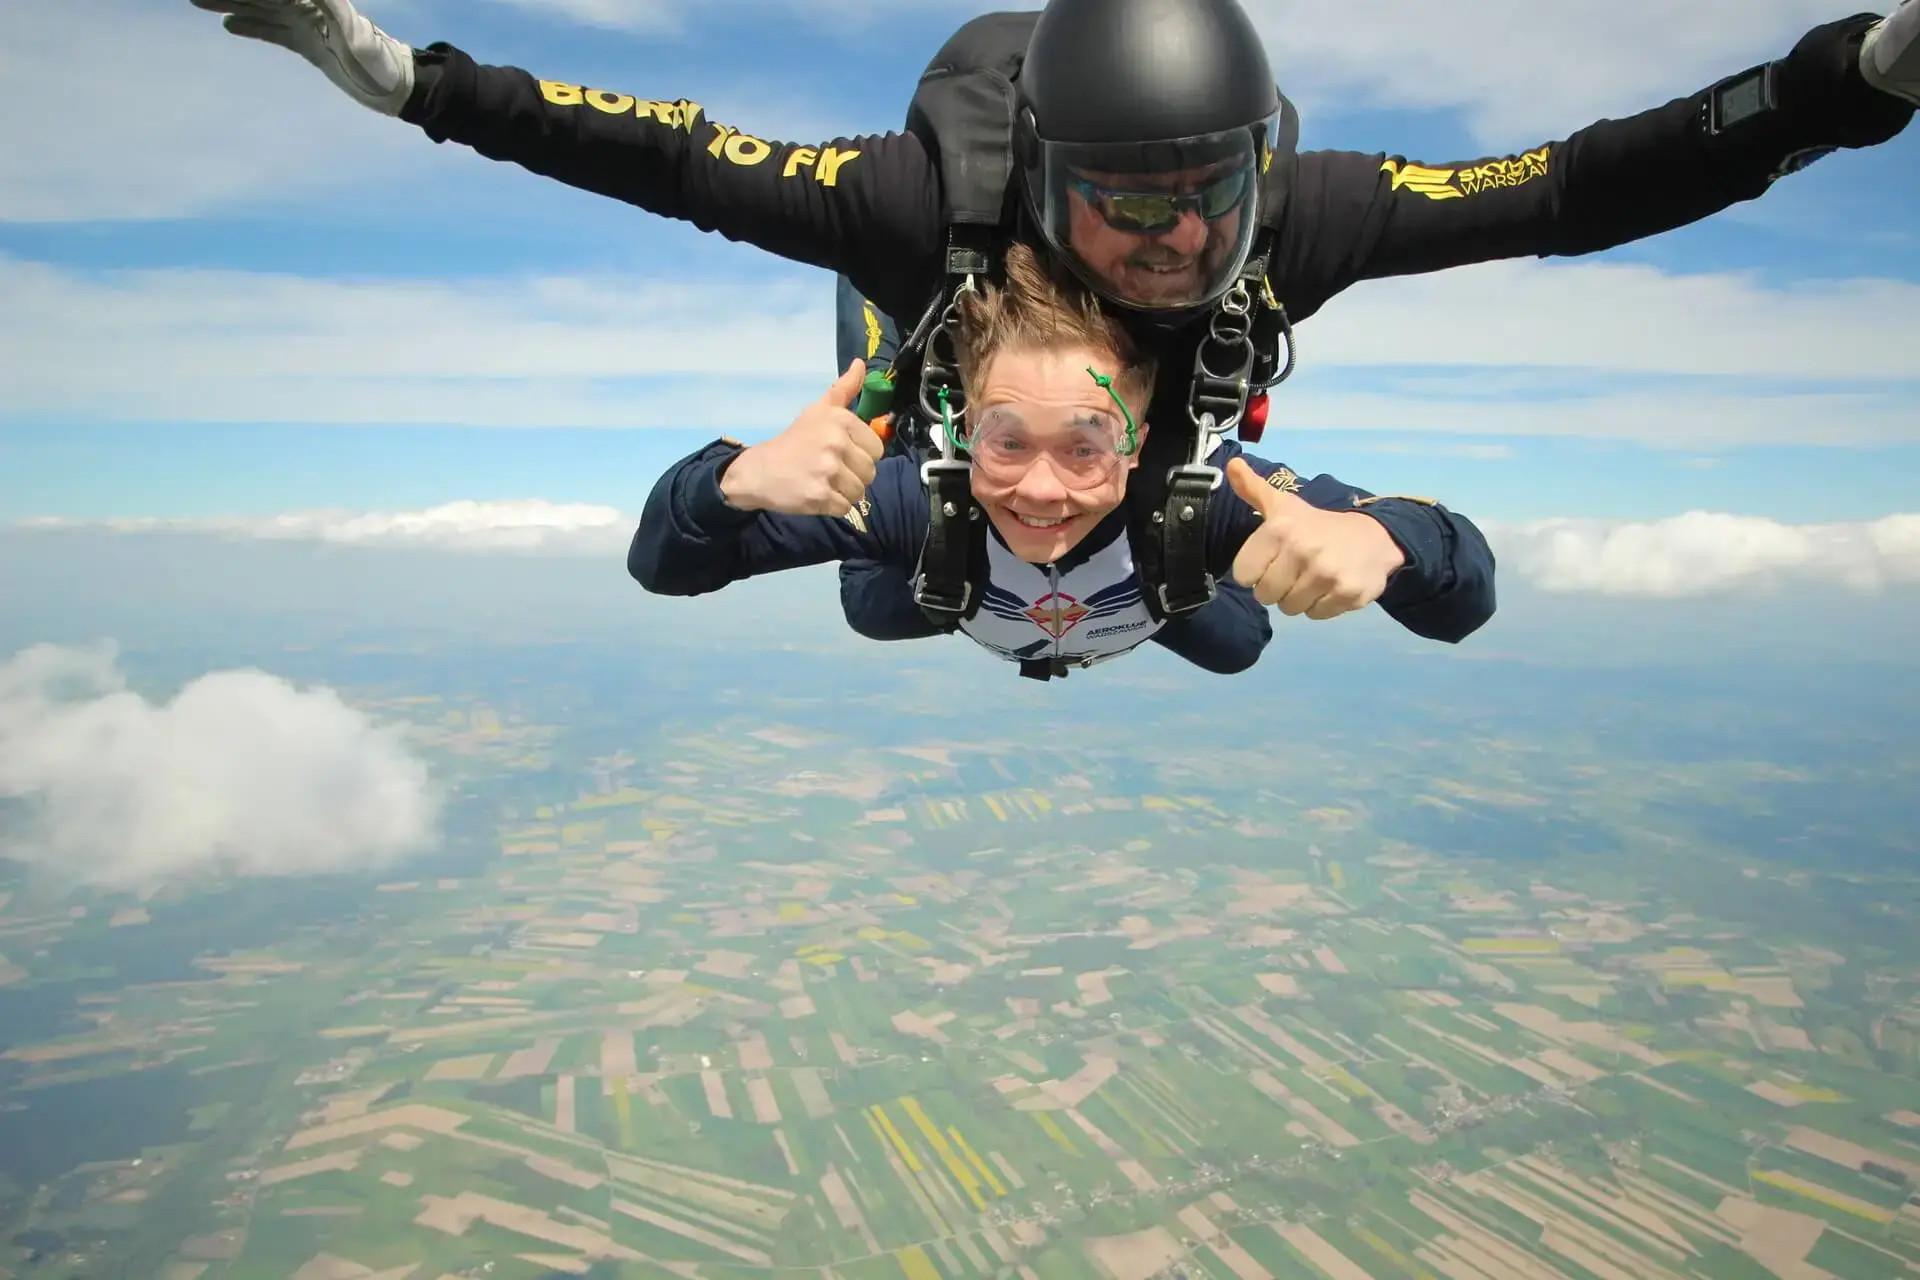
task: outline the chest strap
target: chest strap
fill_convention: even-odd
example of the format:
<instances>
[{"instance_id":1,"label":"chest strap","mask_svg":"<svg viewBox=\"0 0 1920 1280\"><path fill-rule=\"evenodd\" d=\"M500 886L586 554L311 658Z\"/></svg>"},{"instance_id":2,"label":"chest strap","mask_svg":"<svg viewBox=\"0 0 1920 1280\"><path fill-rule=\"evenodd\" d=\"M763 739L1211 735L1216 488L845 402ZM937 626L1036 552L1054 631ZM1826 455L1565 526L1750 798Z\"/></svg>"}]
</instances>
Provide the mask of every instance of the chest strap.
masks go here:
<instances>
[{"instance_id":1,"label":"chest strap","mask_svg":"<svg viewBox=\"0 0 1920 1280\"><path fill-rule=\"evenodd\" d=\"M964 435L965 397L957 365L961 298L987 281L995 265L998 231L996 227L957 223L949 227L941 294L916 330L913 340L919 360L914 416L926 426L927 456L920 469L929 507L929 525L914 580L915 601L933 622L949 631L978 610L984 576L984 514L971 497L970 466L959 438Z\"/></svg>"},{"instance_id":2,"label":"chest strap","mask_svg":"<svg viewBox=\"0 0 1920 1280\"><path fill-rule=\"evenodd\" d=\"M921 467L929 505L929 525L913 581L915 602L932 621L950 631L977 612L981 601L980 585L985 576L985 516L971 495L969 463L932 458Z\"/></svg>"}]
</instances>

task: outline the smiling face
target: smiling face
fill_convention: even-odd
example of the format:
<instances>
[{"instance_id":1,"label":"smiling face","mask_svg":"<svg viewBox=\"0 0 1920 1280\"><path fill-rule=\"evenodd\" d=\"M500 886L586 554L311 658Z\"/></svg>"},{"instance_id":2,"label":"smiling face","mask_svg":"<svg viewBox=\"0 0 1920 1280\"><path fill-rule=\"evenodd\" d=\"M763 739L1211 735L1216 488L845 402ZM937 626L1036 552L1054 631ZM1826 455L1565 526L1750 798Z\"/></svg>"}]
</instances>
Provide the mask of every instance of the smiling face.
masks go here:
<instances>
[{"instance_id":1,"label":"smiling face","mask_svg":"<svg viewBox=\"0 0 1920 1280\"><path fill-rule=\"evenodd\" d=\"M968 391L967 429L972 457L972 492L1011 551L1032 564L1048 564L1066 555L1124 500L1128 475L1139 459L1138 447L1125 457L1125 418L1112 395L1089 374L1089 368L1111 375L1118 372L1113 354L1088 345L1010 346L989 358ZM1129 400L1128 407L1137 423L1145 406ZM1116 392L1127 397L1130 388L1116 379ZM1144 443L1146 428L1141 422L1137 442Z\"/></svg>"},{"instance_id":2,"label":"smiling face","mask_svg":"<svg viewBox=\"0 0 1920 1280\"><path fill-rule=\"evenodd\" d=\"M1009 548L1024 560L1045 565L1067 554L1124 499L1128 475L1146 438L1145 414L1157 368L1087 286L1059 263L1042 264L1032 246L1018 241L1007 247L1003 280L963 293L956 355L967 405L961 428L968 440L973 495ZM1126 450L1126 422L1137 424L1132 449Z\"/></svg>"}]
</instances>

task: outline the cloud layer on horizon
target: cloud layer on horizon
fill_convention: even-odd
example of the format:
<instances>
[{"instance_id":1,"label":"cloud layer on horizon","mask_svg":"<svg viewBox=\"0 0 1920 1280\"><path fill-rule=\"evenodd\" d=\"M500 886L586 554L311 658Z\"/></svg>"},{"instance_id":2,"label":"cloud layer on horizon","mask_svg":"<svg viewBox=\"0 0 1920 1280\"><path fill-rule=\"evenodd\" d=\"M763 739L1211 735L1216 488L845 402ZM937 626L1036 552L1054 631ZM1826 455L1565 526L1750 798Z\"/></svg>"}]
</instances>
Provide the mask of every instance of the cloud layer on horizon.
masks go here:
<instances>
[{"instance_id":1,"label":"cloud layer on horizon","mask_svg":"<svg viewBox=\"0 0 1920 1280\"><path fill-rule=\"evenodd\" d=\"M14 300L1 318L0 421L343 423L778 429L833 378L831 282L811 269L783 266L754 281L566 276L348 281L259 272L198 270L84 271L0 255L0 293ZM1920 284L1888 279L1825 282L1770 289L1746 273L1674 274L1626 263L1548 263L1530 260L1489 263L1431 277L1365 283L1301 329L1302 371L1275 404L1290 426L1321 430L1634 439L1672 448L1723 444L1920 442L1907 353L1920 348Z\"/></svg>"},{"instance_id":2,"label":"cloud layer on horizon","mask_svg":"<svg viewBox=\"0 0 1920 1280\"><path fill-rule=\"evenodd\" d=\"M1773 591L1800 585L1865 593L1920 586L1920 514L1896 514L1869 522L1795 525L1753 516L1697 511L1653 521L1558 519L1483 526L1504 574L1551 593L1659 598L1698 597L1733 591ZM621 558L631 538L637 517L609 506L542 502L477 502L465 501L408 513L307 512L264 518L45 519L17 522L20 529L99 529L130 536L151 533L188 534L482 555L511 554Z\"/></svg>"}]
</instances>

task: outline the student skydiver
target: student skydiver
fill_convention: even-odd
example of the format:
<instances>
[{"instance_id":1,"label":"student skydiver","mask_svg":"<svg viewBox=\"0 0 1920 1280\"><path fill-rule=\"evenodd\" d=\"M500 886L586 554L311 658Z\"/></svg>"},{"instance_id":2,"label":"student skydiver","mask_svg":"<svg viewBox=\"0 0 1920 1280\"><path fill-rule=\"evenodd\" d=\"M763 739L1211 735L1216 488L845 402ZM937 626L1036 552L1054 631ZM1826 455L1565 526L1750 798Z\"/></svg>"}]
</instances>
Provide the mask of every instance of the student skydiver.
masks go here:
<instances>
[{"instance_id":1,"label":"student skydiver","mask_svg":"<svg viewBox=\"0 0 1920 1280\"><path fill-rule=\"evenodd\" d=\"M1151 429L1144 412L1154 370L1127 332L1076 279L1044 269L1031 250L1017 245L1008 253L1004 286L990 285L960 300L959 364L968 406L963 427L946 417L950 459L964 449L970 504L949 526L964 531L969 602L954 627L1038 679L1107 661L1153 640L1210 671L1231 672L1249 667L1271 634L1265 612L1223 611L1229 593L1181 618L1158 619L1146 604L1123 498ZM629 552L629 571L649 592L699 595L751 576L835 560L864 560L895 584L906 584L922 561L929 532L927 491L911 458L887 455L879 434L847 408L866 375L859 360L779 436L752 447L720 440L673 466L653 488ZM1231 486L1210 509L1202 536L1209 572L1289 615L1328 620L1377 602L1402 625L1423 637L1455 643L1483 625L1494 609L1493 557L1471 522L1425 499L1375 497L1325 475L1309 481L1223 441L1212 458ZM939 634L925 617L916 631L867 616L901 601L898 592L867 608L850 601L849 620L864 633Z\"/></svg>"}]
</instances>

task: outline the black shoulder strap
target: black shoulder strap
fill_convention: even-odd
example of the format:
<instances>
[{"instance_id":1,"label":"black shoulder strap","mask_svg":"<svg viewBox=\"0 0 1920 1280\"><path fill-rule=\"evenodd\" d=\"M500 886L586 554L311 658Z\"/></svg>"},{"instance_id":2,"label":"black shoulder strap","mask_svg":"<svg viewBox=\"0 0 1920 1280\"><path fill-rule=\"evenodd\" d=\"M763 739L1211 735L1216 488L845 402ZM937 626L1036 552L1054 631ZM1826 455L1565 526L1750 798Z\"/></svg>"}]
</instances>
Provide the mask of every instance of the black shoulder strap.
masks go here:
<instances>
[{"instance_id":1,"label":"black shoulder strap","mask_svg":"<svg viewBox=\"0 0 1920 1280\"><path fill-rule=\"evenodd\" d=\"M992 280L999 269L999 243L1018 208L1014 142L1017 96L1014 88L1039 12L989 12L970 20L957 29L925 67L907 111L906 126L937 159L941 180L943 225L947 235L940 285L894 360L895 385L910 410L924 399L918 392L925 350L946 318L956 287L969 276ZM895 419L900 450L911 453L926 450L929 422L925 413Z\"/></svg>"},{"instance_id":2,"label":"black shoulder strap","mask_svg":"<svg viewBox=\"0 0 1920 1280\"><path fill-rule=\"evenodd\" d=\"M1289 378L1295 366L1292 320L1301 313L1301 300L1288 291L1286 297L1276 297L1270 280L1276 270L1286 277L1286 264L1281 255L1283 230L1290 214L1300 166L1299 144L1300 122L1295 106L1282 93L1278 135L1272 160L1262 178L1261 240L1254 251L1261 273L1247 283L1257 288L1253 336L1255 355L1251 382L1256 393L1263 393ZM1252 443L1259 439L1258 429L1250 433L1242 427L1242 438ZM1306 311L1316 310L1320 300L1307 300ZM1299 282L1283 278L1283 291Z\"/></svg>"},{"instance_id":3,"label":"black shoulder strap","mask_svg":"<svg viewBox=\"0 0 1920 1280\"><path fill-rule=\"evenodd\" d=\"M1161 621L1193 612L1213 600L1217 585L1208 567L1207 548L1210 504L1225 475L1210 459L1217 442L1240 426L1254 388L1257 317L1269 295L1266 280L1273 236L1265 230L1233 288L1217 303L1197 344L1185 408L1187 420L1178 436L1188 452L1159 475L1142 467L1153 487L1142 497L1150 527L1134 546L1150 612Z\"/></svg>"},{"instance_id":4,"label":"black shoulder strap","mask_svg":"<svg viewBox=\"0 0 1920 1280\"><path fill-rule=\"evenodd\" d=\"M941 392L957 419L966 409L956 362L957 299L966 287L995 280L1001 267L1004 232L1017 205L1014 138L1017 79L1038 11L987 13L964 23L926 66L909 107L906 124L939 159L946 238L940 285L893 364L899 398L894 421L897 447L920 460L929 504L929 526L914 581L916 601L932 621L950 631L978 609L985 585L985 521L971 494L969 466L961 450L943 450Z\"/></svg>"},{"instance_id":5,"label":"black shoulder strap","mask_svg":"<svg viewBox=\"0 0 1920 1280\"><path fill-rule=\"evenodd\" d=\"M1170 477L1166 501L1159 514L1161 576L1150 607L1164 618L1175 618L1197 610L1213 600L1217 585L1207 563L1207 537L1208 517L1215 481L1191 468L1182 467Z\"/></svg>"},{"instance_id":6,"label":"black shoulder strap","mask_svg":"<svg viewBox=\"0 0 1920 1280\"><path fill-rule=\"evenodd\" d=\"M955 349L959 295L989 273L997 259L997 228L978 225L956 225L951 229L937 319L930 313L916 334L918 368L910 411L925 437L925 461L920 465L929 504L928 532L915 578L915 600L932 621L949 629L977 611L984 582L984 514L971 497L970 464L960 448L944 449L946 412L960 420L966 409Z\"/></svg>"},{"instance_id":7,"label":"black shoulder strap","mask_svg":"<svg viewBox=\"0 0 1920 1280\"><path fill-rule=\"evenodd\" d=\"M984 584L984 514L972 498L968 463L933 460L924 465L930 520L914 580L915 601L931 620L949 630L978 611Z\"/></svg>"},{"instance_id":8,"label":"black shoulder strap","mask_svg":"<svg viewBox=\"0 0 1920 1280\"><path fill-rule=\"evenodd\" d=\"M946 223L1001 226L1013 191L1016 97L1014 86L1039 12L1034 12L992 12L972 19L955 32L925 68L910 104L906 124L938 155Z\"/></svg>"},{"instance_id":9,"label":"black shoulder strap","mask_svg":"<svg viewBox=\"0 0 1920 1280\"><path fill-rule=\"evenodd\" d=\"M1275 146L1264 174L1261 228L1255 249L1233 290L1215 307L1197 343L1184 410L1185 420L1170 434L1188 449L1185 458L1168 458L1163 447L1151 468L1144 462L1134 482L1140 492L1130 495L1135 555L1149 610L1160 622L1190 613L1212 601L1217 587L1206 563L1210 502L1225 478L1210 462L1210 443L1240 428L1243 438L1257 438L1259 426L1247 430L1248 402L1290 376L1294 366L1291 328L1283 303L1274 296L1269 282L1298 169L1299 115L1283 93Z\"/></svg>"}]
</instances>

